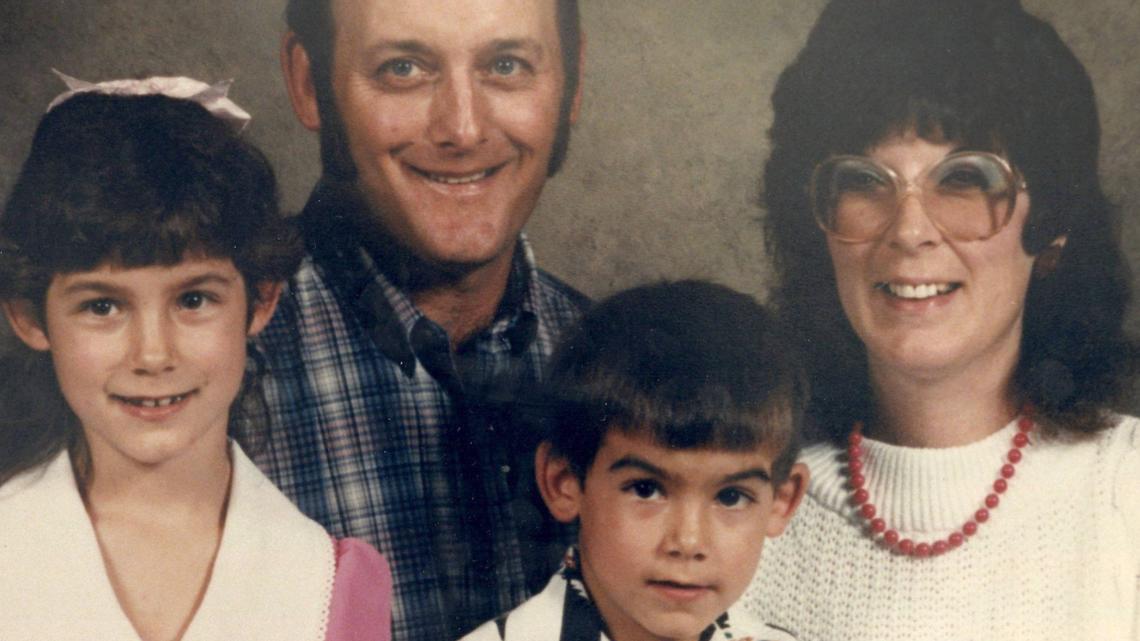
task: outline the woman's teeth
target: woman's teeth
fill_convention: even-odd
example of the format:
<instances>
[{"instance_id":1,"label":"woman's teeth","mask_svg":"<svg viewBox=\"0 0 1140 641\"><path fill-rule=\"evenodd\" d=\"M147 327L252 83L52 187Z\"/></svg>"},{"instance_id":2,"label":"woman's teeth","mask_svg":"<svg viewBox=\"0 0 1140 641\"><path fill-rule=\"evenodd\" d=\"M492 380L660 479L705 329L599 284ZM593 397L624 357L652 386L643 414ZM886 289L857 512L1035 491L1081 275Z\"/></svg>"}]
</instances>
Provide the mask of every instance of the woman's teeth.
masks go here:
<instances>
[{"instance_id":1,"label":"woman's teeth","mask_svg":"<svg viewBox=\"0 0 1140 641\"><path fill-rule=\"evenodd\" d=\"M919 300L945 294L950 292L957 288L958 284L948 283L934 283L914 285L908 284L882 283L879 287L893 296L906 299Z\"/></svg>"}]
</instances>

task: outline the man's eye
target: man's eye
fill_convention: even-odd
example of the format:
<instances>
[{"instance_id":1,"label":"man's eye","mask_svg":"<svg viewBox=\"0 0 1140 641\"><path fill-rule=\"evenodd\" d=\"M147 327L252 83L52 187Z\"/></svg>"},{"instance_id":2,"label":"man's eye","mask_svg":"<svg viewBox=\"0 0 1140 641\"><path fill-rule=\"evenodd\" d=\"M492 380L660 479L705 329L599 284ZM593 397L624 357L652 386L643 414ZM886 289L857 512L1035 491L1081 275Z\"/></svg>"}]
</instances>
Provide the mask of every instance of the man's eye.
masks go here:
<instances>
[{"instance_id":1,"label":"man's eye","mask_svg":"<svg viewBox=\"0 0 1140 641\"><path fill-rule=\"evenodd\" d=\"M742 507L753 501L752 497L738 488L724 488L717 493L716 500L719 504L725 507Z\"/></svg>"},{"instance_id":2,"label":"man's eye","mask_svg":"<svg viewBox=\"0 0 1140 641\"><path fill-rule=\"evenodd\" d=\"M507 76L512 75L518 72L520 67L520 62L517 58L511 57L501 57L494 60L492 67L493 72L498 75Z\"/></svg>"},{"instance_id":3,"label":"man's eye","mask_svg":"<svg viewBox=\"0 0 1140 641\"><path fill-rule=\"evenodd\" d=\"M110 299L96 299L83 303L82 310L97 316L108 316L116 310L116 303Z\"/></svg>"},{"instance_id":4,"label":"man's eye","mask_svg":"<svg viewBox=\"0 0 1140 641\"><path fill-rule=\"evenodd\" d=\"M641 499L647 500L652 499L659 498L661 494L660 486L655 481L649 480L638 480L630 483L626 487L626 491L631 492L636 496Z\"/></svg>"},{"instance_id":5,"label":"man's eye","mask_svg":"<svg viewBox=\"0 0 1140 641\"><path fill-rule=\"evenodd\" d=\"M416 73L417 69L416 63L408 59L397 59L384 63L380 68L381 73L403 78L411 77Z\"/></svg>"}]
</instances>

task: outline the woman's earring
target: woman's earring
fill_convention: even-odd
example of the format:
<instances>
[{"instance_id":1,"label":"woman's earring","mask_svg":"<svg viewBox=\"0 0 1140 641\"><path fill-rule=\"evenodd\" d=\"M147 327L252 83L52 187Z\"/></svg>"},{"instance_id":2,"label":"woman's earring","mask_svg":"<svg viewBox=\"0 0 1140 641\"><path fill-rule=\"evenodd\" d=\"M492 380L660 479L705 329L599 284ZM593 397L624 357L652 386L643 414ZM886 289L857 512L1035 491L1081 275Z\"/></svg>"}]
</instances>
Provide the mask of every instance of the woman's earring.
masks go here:
<instances>
[{"instance_id":1,"label":"woman's earring","mask_svg":"<svg viewBox=\"0 0 1140 641\"><path fill-rule=\"evenodd\" d=\"M1045 278L1052 274L1058 266L1061 260L1064 246L1068 237L1062 236L1056 239L1039 253L1035 260L1033 268L1033 275L1037 278Z\"/></svg>"}]
</instances>

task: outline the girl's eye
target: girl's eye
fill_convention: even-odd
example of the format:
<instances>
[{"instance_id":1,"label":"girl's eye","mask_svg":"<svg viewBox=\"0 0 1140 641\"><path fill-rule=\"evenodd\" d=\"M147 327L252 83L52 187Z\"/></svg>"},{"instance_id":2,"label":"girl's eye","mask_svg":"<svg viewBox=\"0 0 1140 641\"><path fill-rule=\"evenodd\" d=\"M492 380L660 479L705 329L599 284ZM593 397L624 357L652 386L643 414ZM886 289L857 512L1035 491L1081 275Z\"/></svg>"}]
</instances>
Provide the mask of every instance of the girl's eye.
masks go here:
<instances>
[{"instance_id":1,"label":"girl's eye","mask_svg":"<svg viewBox=\"0 0 1140 641\"><path fill-rule=\"evenodd\" d=\"M661 493L661 489L659 485L656 481L645 479L630 482L625 488L625 491L632 493L640 499L647 500L660 498Z\"/></svg>"},{"instance_id":2,"label":"girl's eye","mask_svg":"<svg viewBox=\"0 0 1140 641\"><path fill-rule=\"evenodd\" d=\"M729 487L719 491L716 496L716 500L721 506L730 508L737 507L743 507L755 500L740 488Z\"/></svg>"},{"instance_id":3,"label":"girl's eye","mask_svg":"<svg viewBox=\"0 0 1140 641\"><path fill-rule=\"evenodd\" d=\"M116 303L110 299L96 299L83 303L82 309L97 316L108 316L114 312L116 308Z\"/></svg>"},{"instance_id":4,"label":"girl's eye","mask_svg":"<svg viewBox=\"0 0 1140 641\"><path fill-rule=\"evenodd\" d=\"M201 308L209 301L209 297L204 292L196 291L190 291L182 294L179 298L179 306L185 309L192 310L196 310Z\"/></svg>"}]
</instances>

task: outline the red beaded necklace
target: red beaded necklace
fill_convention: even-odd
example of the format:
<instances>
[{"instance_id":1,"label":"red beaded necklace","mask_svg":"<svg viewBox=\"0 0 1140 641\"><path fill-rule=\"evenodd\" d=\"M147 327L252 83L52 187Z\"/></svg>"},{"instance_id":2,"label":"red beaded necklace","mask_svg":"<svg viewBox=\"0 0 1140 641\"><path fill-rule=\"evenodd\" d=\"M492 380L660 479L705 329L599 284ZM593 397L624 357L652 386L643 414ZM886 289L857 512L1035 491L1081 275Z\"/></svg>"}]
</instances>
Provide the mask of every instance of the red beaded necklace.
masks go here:
<instances>
[{"instance_id":1,"label":"red beaded necklace","mask_svg":"<svg viewBox=\"0 0 1140 641\"><path fill-rule=\"evenodd\" d=\"M1000 502L999 496L1008 489L1009 480L1015 475L1015 467L1023 458L1022 449L1030 443L1029 434L1035 427L1029 411L1025 411L1017 423L1018 429L1012 440L1012 447L1006 455L1007 462L1000 469L999 475L992 485L992 491L984 499L985 507L979 508L963 526L946 538L931 542L915 542L910 539L901 539L897 530L890 528L883 518L876 516L876 509L865 486L866 480L863 474L862 422L856 422L848 439L848 479L852 494L852 502L858 510L859 515L866 521L871 536L879 540L887 548L903 555L921 558L941 555L962 545L967 538L976 534L980 525L989 520L991 510L997 508Z\"/></svg>"}]
</instances>

